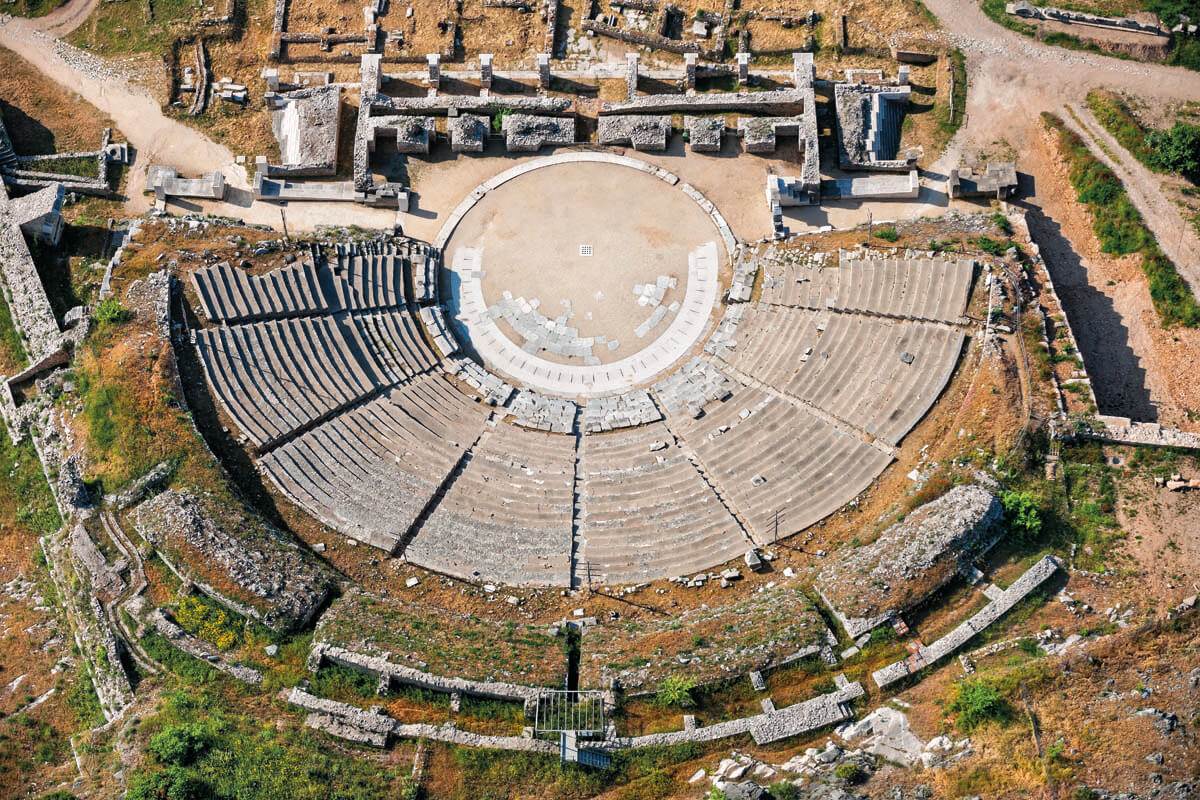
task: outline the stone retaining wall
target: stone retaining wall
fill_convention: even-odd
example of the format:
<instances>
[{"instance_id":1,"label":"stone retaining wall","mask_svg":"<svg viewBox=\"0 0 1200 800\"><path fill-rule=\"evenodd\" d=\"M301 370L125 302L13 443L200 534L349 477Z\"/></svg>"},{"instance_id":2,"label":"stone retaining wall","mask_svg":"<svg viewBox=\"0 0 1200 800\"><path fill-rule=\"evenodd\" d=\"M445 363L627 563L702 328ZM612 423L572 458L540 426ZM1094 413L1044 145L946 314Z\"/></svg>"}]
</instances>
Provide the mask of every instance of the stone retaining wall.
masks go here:
<instances>
[{"instance_id":1,"label":"stone retaining wall","mask_svg":"<svg viewBox=\"0 0 1200 800\"><path fill-rule=\"evenodd\" d=\"M1200 434L1163 427L1156 423L1136 422L1124 417L1100 415L1096 418L1098 424L1075 433L1080 437L1119 444L1161 446L1200 449Z\"/></svg>"},{"instance_id":2,"label":"stone retaining wall","mask_svg":"<svg viewBox=\"0 0 1200 800\"><path fill-rule=\"evenodd\" d=\"M326 662L366 672L379 678L381 692L394 682L448 694L461 693L479 697L522 703L527 716L532 716L538 698L545 692L538 688L500 682L484 682L440 676L390 662L386 658L367 655L317 642L310 652L307 665L309 670L315 672Z\"/></svg>"},{"instance_id":3,"label":"stone retaining wall","mask_svg":"<svg viewBox=\"0 0 1200 800\"><path fill-rule=\"evenodd\" d=\"M557 743L533 738L482 735L460 730L452 725L410 724L399 723L386 715L380 707L368 710L314 696L298 688L294 688L286 695L288 703L311 712L306 719L306 725L334 735L381 747L385 746L389 738L428 739L469 747L555 754L559 749Z\"/></svg>"},{"instance_id":4,"label":"stone retaining wall","mask_svg":"<svg viewBox=\"0 0 1200 800\"><path fill-rule=\"evenodd\" d=\"M3 290L29 363L37 364L53 356L63 349L63 337L38 272L17 221L12 215L7 190L0 186L0 276L3 282Z\"/></svg>"},{"instance_id":5,"label":"stone retaining wall","mask_svg":"<svg viewBox=\"0 0 1200 800\"><path fill-rule=\"evenodd\" d=\"M934 664L942 658L952 653L994 622L1039 586L1063 565L1055 556L1047 555L1036 563L1011 585L980 611L946 635L927 647L921 647L916 654L905 660L896 662L874 672L872 676L878 686L882 688Z\"/></svg>"},{"instance_id":6,"label":"stone retaining wall","mask_svg":"<svg viewBox=\"0 0 1200 800\"><path fill-rule=\"evenodd\" d=\"M554 742L533 738L480 735L460 730L452 725L406 724L395 721L378 706L368 710L315 696L299 688L293 688L286 695L287 702L310 712L305 724L336 736L382 747L392 738L426 738L467 747L530 752L557 753L559 747ZM819 696L783 709L721 723L674 732L633 737L610 736L603 741L590 744L596 749L611 751L634 748L662 747L694 742L706 742L749 733L761 745L820 729L848 719L852 714L849 703L866 692L856 681L835 692Z\"/></svg>"},{"instance_id":7,"label":"stone retaining wall","mask_svg":"<svg viewBox=\"0 0 1200 800\"><path fill-rule=\"evenodd\" d=\"M235 664L216 654L205 643L189 634L167 617L161 609L155 609L149 618L156 631L166 638L172 646L202 661L240 681L253 685L262 684L262 674L256 670Z\"/></svg>"}]
</instances>

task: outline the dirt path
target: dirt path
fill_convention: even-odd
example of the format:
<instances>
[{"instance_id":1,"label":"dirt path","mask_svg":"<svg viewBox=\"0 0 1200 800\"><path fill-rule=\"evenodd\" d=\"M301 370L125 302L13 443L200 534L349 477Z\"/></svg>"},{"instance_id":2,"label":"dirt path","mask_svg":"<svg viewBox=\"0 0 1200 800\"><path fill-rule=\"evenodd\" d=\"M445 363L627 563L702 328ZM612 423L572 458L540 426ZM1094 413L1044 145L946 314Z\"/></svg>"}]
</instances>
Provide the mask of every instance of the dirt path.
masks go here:
<instances>
[{"instance_id":1,"label":"dirt path","mask_svg":"<svg viewBox=\"0 0 1200 800\"><path fill-rule=\"evenodd\" d=\"M47 15L28 21L37 29L57 38L64 38L76 29L87 19L98 4L100 0L70 0Z\"/></svg>"},{"instance_id":2,"label":"dirt path","mask_svg":"<svg viewBox=\"0 0 1200 800\"><path fill-rule=\"evenodd\" d=\"M1137 256L1113 257L1101 252L1092 230L1092 219L1083 205L1075 201L1065 165L1058 156L1052 138L1045 132L1023 153L1028 170L1038 178L1023 183L1021 196L1014 203L1025 209L1027 221L1051 272L1062 306L1070 321L1095 392L1100 412L1192 430L1200 429L1189 413L1200 409L1200 385L1192 365L1200 359L1200 330L1180 328L1165 331L1159 324Z\"/></svg>"},{"instance_id":3,"label":"dirt path","mask_svg":"<svg viewBox=\"0 0 1200 800\"><path fill-rule=\"evenodd\" d=\"M974 0L924 0L945 29L932 36L962 50L968 61L969 85L966 122L935 167L940 172L956 164L960 154L975 148L987 147L998 140L1004 139L1022 154L1040 132L1039 116L1042 111L1055 111L1067 103L1082 103L1089 90L1102 87L1134 94L1151 102L1195 100L1200 94L1200 75L1182 68L1136 62L1045 45L1005 29L987 18Z\"/></svg>"},{"instance_id":4,"label":"dirt path","mask_svg":"<svg viewBox=\"0 0 1200 800\"><path fill-rule=\"evenodd\" d=\"M1161 180L1124 149L1099 123L1086 105L1069 106L1075 113L1064 117L1065 123L1081 137L1093 154L1114 171L1123 183L1131 201L1141 214L1162 250L1174 263L1195 294L1200 298L1200 239L1181 214L1177 206L1165 197L1161 189ZM1117 159L1112 158L1109 153L1117 154Z\"/></svg>"},{"instance_id":5,"label":"dirt path","mask_svg":"<svg viewBox=\"0 0 1200 800\"><path fill-rule=\"evenodd\" d=\"M233 153L201 133L166 117L158 102L110 63L64 43L44 33L27 19L10 18L0 22L0 44L14 51L48 77L76 93L111 118L119 129L126 134L137 151L138 172L144 175L146 165L153 163L170 163L186 173L220 169L235 186L247 187L246 170L234 164Z\"/></svg>"}]
</instances>

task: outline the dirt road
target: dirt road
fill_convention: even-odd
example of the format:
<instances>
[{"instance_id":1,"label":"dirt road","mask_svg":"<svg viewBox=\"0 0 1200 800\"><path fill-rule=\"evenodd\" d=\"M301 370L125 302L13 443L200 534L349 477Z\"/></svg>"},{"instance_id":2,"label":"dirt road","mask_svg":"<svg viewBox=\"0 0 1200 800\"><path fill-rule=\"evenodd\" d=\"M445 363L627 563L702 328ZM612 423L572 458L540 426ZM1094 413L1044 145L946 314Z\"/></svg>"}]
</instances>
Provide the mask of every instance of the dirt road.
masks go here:
<instances>
[{"instance_id":1,"label":"dirt road","mask_svg":"<svg viewBox=\"0 0 1200 800\"><path fill-rule=\"evenodd\" d=\"M1101 88L1129 92L1150 101L1182 101L1200 98L1200 74L1177 67L1133 62L1100 55L1048 46L1005 29L987 18L974 0L925 0L925 4L938 18L945 30L933 35L962 50L968 61L969 85L966 122L940 164L944 166L957 159L957 154L973 147L982 147L1003 138L1021 153L1039 133L1039 114L1043 111L1055 111L1067 103L1081 103L1090 89Z\"/></svg>"},{"instance_id":2,"label":"dirt road","mask_svg":"<svg viewBox=\"0 0 1200 800\"><path fill-rule=\"evenodd\" d=\"M146 165L153 163L172 164L187 174L220 169L234 186L248 186L245 170L234 164L233 153L201 133L165 116L158 102L111 63L73 47L44 33L31 21L19 18L9 18L0 22L0 45L11 49L48 77L75 92L111 118L137 150L137 163L142 176Z\"/></svg>"},{"instance_id":3,"label":"dirt road","mask_svg":"<svg viewBox=\"0 0 1200 800\"><path fill-rule=\"evenodd\" d=\"M39 30L57 38L64 38L81 25L88 17L98 4L99 0L70 0L43 17L29 20L31 24Z\"/></svg>"},{"instance_id":4,"label":"dirt road","mask_svg":"<svg viewBox=\"0 0 1200 800\"><path fill-rule=\"evenodd\" d=\"M1099 123L1086 105L1071 106L1075 116L1065 114L1064 119L1069 128L1081 136L1093 154L1115 172L1124 185L1131 201L1141 214L1162 250L1175 264L1179 272L1200 298L1200 239L1181 214L1179 208L1164 195L1160 187L1161 180L1124 149ZM1116 154L1120 160L1113 159L1108 153Z\"/></svg>"}]
</instances>

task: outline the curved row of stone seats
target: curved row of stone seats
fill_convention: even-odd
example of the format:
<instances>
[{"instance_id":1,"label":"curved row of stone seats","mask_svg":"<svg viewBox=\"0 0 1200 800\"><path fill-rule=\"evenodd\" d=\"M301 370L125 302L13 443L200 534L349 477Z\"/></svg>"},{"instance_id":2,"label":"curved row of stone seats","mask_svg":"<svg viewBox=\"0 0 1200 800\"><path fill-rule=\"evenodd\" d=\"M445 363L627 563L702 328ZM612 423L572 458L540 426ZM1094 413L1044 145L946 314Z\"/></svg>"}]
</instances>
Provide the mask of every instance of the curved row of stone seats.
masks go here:
<instances>
[{"instance_id":1,"label":"curved row of stone seats","mask_svg":"<svg viewBox=\"0 0 1200 800\"><path fill-rule=\"evenodd\" d=\"M527 430L501 421L492 423L474 446L436 506L419 526L404 549L404 557L413 564L468 580L492 581L512 585L569 585L571 573L572 530L574 511L575 437Z\"/></svg>"},{"instance_id":2,"label":"curved row of stone seats","mask_svg":"<svg viewBox=\"0 0 1200 800\"><path fill-rule=\"evenodd\" d=\"M738 344L723 356L722 360L741 372L764 382L786 393L796 394L796 379L807 361L814 356L822 329L828 322L830 314L784 306L773 306L760 303L747 307L738 329Z\"/></svg>"},{"instance_id":3,"label":"curved row of stone seats","mask_svg":"<svg viewBox=\"0 0 1200 800\"><path fill-rule=\"evenodd\" d=\"M751 387L741 387L726 401L709 404L701 418L672 417L672 425L696 451L702 464L761 542L796 532L825 518L866 489L891 461L891 456L861 439L857 434L834 426L782 398L773 398Z\"/></svg>"},{"instance_id":4,"label":"curved row of stone seats","mask_svg":"<svg viewBox=\"0 0 1200 800\"><path fill-rule=\"evenodd\" d=\"M446 318L441 306L426 306L420 308L419 315L437 351L445 358L459 352L460 348L456 337L450 333Z\"/></svg>"},{"instance_id":5,"label":"curved row of stone seats","mask_svg":"<svg viewBox=\"0 0 1200 800\"><path fill-rule=\"evenodd\" d=\"M962 330L930 326L907 326L896 344L889 367L887 353L880 353L881 364L870 384L866 387L855 413L868 421L864 426L866 430L889 444L898 445L905 435L924 417L949 382L957 365L966 337ZM905 352L913 357L912 363L905 362Z\"/></svg>"},{"instance_id":6,"label":"curved row of stone seats","mask_svg":"<svg viewBox=\"0 0 1200 800\"><path fill-rule=\"evenodd\" d=\"M347 536L391 552L399 546L416 520L435 498L467 450L480 435L489 414L439 376L423 375L383 396L339 416L265 454L259 461L264 471L284 493L318 519Z\"/></svg>"},{"instance_id":7,"label":"curved row of stone seats","mask_svg":"<svg viewBox=\"0 0 1200 800\"><path fill-rule=\"evenodd\" d=\"M740 557L750 545L740 526L699 473L663 422L656 422L642 427L586 436L582 440L579 536L581 540L578 574L582 582L633 583L688 574Z\"/></svg>"},{"instance_id":8,"label":"curved row of stone seats","mask_svg":"<svg viewBox=\"0 0 1200 800\"><path fill-rule=\"evenodd\" d=\"M294 264L257 276L248 275L245 270L222 263L192 271L191 277L204 314L211 321L229 323L265 319L311 315L339 309L335 301L332 305L324 287L332 287L328 268L318 269L307 263Z\"/></svg>"},{"instance_id":9,"label":"curved row of stone seats","mask_svg":"<svg viewBox=\"0 0 1200 800\"><path fill-rule=\"evenodd\" d=\"M971 260L914 259L910 260L886 259L887 260L845 261L839 269L842 275L835 307L842 310L861 311L911 319L957 321L965 314L974 266Z\"/></svg>"},{"instance_id":10,"label":"curved row of stone seats","mask_svg":"<svg viewBox=\"0 0 1200 800\"><path fill-rule=\"evenodd\" d=\"M394 252L360 252L339 256L337 265L334 269L335 279L332 284L341 308L349 310L359 310L401 307L406 303L404 286L405 260Z\"/></svg>"},{"instance_id":11,"label":"curved row of stone seats","mask_svg":"<svg viewBox=\"0 0 1200 800\"><path fill-rule=\"evenodd\" d=\"M415 374L426 372L437 364L438 360L425 340L418 321L408 310L362 312L351 314L350 318L357 327L370 356L384 376L387 383L396 383Z\"/></svg>"},{"instance_id":12,"label":"curved row of stone seats","mask_svg":"<svg viewBox=\"0 0 1200 800\"><path fill-rule=\"evenodd\" d=\"M893 445L897 443L925 413L945 386L957 362L964 338L963 331L926 323L897 321L852 315L834 314L812 355L786 384L779 387Z\"/></svg>"},{"instance_id":13,"label":"curved row of stone seats","mask_svg":"<svg viewBox=\"0 0 1200 800\"><path fill-rule=\"evenodd\" d=\"M383 377L366 362L365 349L353 325L343 325L335 318L322 317L271 321L195 331L195 343L208 380L222 406L237 426L260 450L274 444L295 432L310 427L368 396L383 384Z\"/></svg>"},{"instance_id":14,"label":"curved row of stone seats","mask_svg":"<svg viewBox=\"0 0 1200 800\"><path fill-rule=\"evenodd\" d=\"M833 307L839 292L839 283L842 273L838 268L830 267L821 268L800 264L772 264L765 267L761 301L770 304L821 310Z\"/></svg>"}]
</instances>

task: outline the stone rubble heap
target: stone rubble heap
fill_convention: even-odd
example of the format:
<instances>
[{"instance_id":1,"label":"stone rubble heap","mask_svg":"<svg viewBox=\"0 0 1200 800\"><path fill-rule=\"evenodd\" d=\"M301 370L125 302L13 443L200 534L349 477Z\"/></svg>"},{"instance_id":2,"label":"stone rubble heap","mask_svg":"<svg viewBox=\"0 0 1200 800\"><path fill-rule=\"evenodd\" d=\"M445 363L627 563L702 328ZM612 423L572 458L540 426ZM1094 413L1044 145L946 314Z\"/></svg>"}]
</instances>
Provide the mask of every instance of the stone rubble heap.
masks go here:
<instances>
[{"instance_id":1,"label":"stone rubble heap","mask_svg":"<svg viewBox=\"0 0 1200 800\"><path fill-rule=\"evenodd\" d=\"M892 619L942 586L964 567L987 551L1001 537L1003 509L998 499L982 487L964 484L923 506L886 530L872 543L856 548L848 547L822 570L816 581L818 592L851 637L857 637Z\"/></svg>"},{"instance_id":2,"label":"stone rubble heap","mask_svg":"<svg viewBox=\"0 0 1200 800\"><path fill-rule=\"evenodd\" d=\"M636 390L619 395L598 397L589 400L584 411L584 428L587 433L596 433L618 429L635 427L662 419L662 415L646 390Z\"/></svg>"},{"instance_id":3,"label":"stone rubble heap","mask_svg":"<svg viewBox=\"0 0 1200 800\"><path fill-rule=\"evenodd\" d=\"M532 390L522 389L516 393L506 409L514 415L516 424L529 428L557 433L571 433L574 429L574 423L578 408L573 402L558 398L548 397Z\"/></svg>"},{"instance_id":4,"label":"stone rubble heap","mask_svg":"<svg viewBox=\"0 0 1200 800\"><path fill-rule=\"evenodd\" d=\"M676 372L655 384L653 389L667 413L676 413L685 409L694 417L698 417L704 406L713 401L727 399L732 393L735 383L711 362L696 356Z\"/></svg>"},{"instance_id":5,"label":"stone rubble heap","mask_svg":"<svg viewBox=\"0 0 1200 800\"><path fill-rule=\"evenodd\" d=\"M169 490L137 507L133 516L138 529L177 569L200 585L211 586L205 593L217 599L237 606L236 610L260 620L265 625L278 631L289 631L304 626L325 602L329 594L328 579L320 565L266 520L227 511L216 513L209 502L190 493ZM232 587L236 596L230 597L213 586Z\"/></svg>"}]
</instances>

